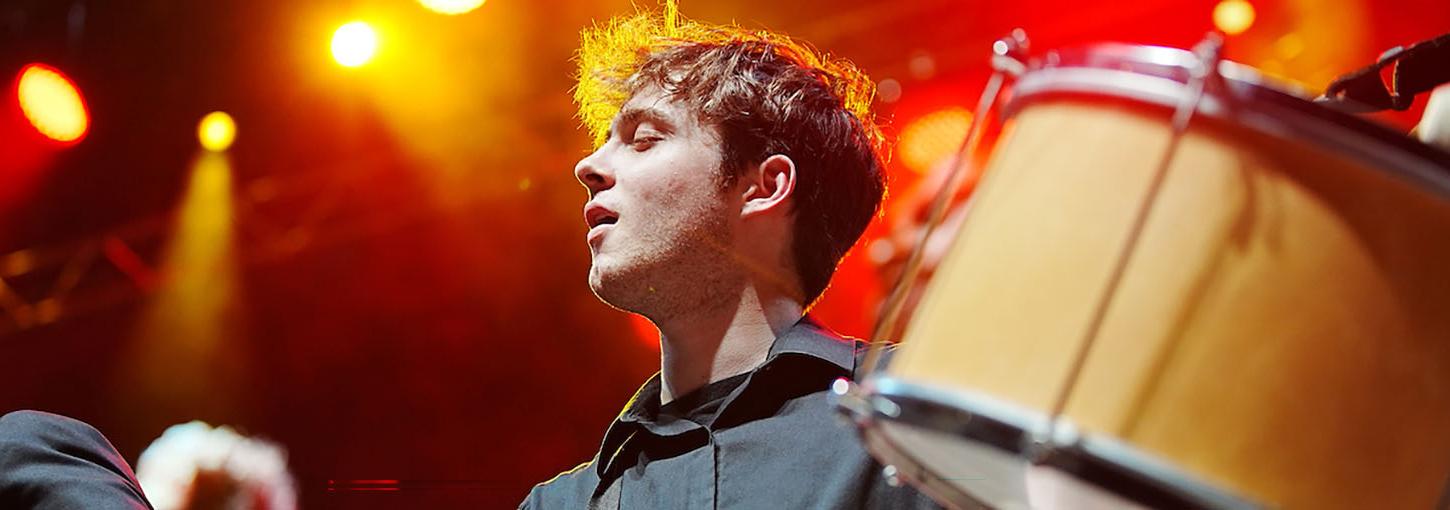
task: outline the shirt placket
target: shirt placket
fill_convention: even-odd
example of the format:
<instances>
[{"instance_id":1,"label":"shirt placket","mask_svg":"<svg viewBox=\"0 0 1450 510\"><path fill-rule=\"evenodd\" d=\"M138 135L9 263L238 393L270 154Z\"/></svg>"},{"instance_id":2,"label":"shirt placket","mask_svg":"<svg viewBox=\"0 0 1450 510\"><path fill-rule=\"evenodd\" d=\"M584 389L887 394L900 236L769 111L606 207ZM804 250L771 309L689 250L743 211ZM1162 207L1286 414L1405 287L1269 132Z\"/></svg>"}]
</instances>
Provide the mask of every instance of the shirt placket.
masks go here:
<instances>
[{"instance_id":1,"label":"shirt placket","mask_svg":"<svg viewBox=\"0 0 1450 510\"><path fill-rule=\"evenodd\" d=\"M689 459L685 465L688 500L682 501L687 509L715 509L718 473L718 450L713 432L710 428L685 420L678 420L665 424L649 422L640 424L654 439L669 441L690 441L689 435L702 434L705 442L697 448L705 449L706 455L688 455ZM627 483L628 477L620 476L614 483L620 484L621 492L627 497L621 498L627 500L631 488ZM641 440L638 436L630 440Z\"/></svg>"},{"instance_id":2,"label":"shirt placket","mask_svg":"<svg viewBox=\"0 0 1450 510\"><path fill-rule=\"evenodd\" d=\"M697 477L695 489L693 493L697 495L695 503L691 508L710 509L717 509L716 505L719 487L719 478L720 450L714 430L710 427L704 427L707 443L704 447L709 449L711 455L703 456L704 460L708 464L707 469L702 470L704 476Z\"/></svg>"}]
</instances>

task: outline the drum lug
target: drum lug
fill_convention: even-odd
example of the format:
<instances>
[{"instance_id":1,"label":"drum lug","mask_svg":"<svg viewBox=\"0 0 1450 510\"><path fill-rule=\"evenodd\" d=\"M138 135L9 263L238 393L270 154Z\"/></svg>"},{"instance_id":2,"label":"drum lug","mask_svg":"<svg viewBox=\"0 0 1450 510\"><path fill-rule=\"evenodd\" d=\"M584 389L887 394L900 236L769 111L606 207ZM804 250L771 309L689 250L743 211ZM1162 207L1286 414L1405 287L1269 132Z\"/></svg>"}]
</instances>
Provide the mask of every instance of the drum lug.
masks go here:
<instances>
[{"instance_id":1,"label":"drum lug","mask_svg":"<svg viewBox=\"0 0 1450 510\"><path fill-rule=\"evenodd\" d=\"M1045 423L1039 428L1029 433L1022 448L1023 456L1030 462L1034 464L1045 464L1060 451L1072 449L1078 446L1081 437L1077 429L1069 420L1059 418Z\"/></svg>"},{"instance_id":2,"label":"drum lug","mask_svg":"<svg viewBox=\"0 0 1450 510\"><path fill-rule=\"evenodd\" d=\"M863 426L879 415L894 418L900 415L900 408L894 403L886 399L872 397L859 385L846 378L842 377L837 379L832 383L828 397L831 405L835 407L841 414L859 426Z\"/></svg>"},{"instance_id":3,"label":"drum lug","mask_svg":"<svg viewBox=\"0 0 1450 510\"><path fill-rule=\"evenodd\" d=\"M854 383L843 377L837 379L832 383L828 397L830 404L844 417L850 419L853 423L862 424L870 419L870 409L867 400Z\"/></svg>"},{"instance_id":4,"label":"drum lug","mask_svg":"<svg viewBox=\"0 0 1450 510\"><path fill-rule=\"evenodd\" d=\"M1014 77L1018 76L1027 71L1028 54L1030 47L1030 42L1024 30L1020 28L1015 28L1007 35L995 41L992 45L992 51L991 64L994 70Z\"/></svg>"},{"instance_id":5,"label":"drum lug","mask_svg":"<svg viewBox=\"0 0 1450 510\"><path fill-rule=\"evenodd\" d=\"M889 464L883 467L882 472L882 477L889 486L894 487L898 487L902 486L902 482L898 469L895 465Z\"/></svg>"}]
</instances>

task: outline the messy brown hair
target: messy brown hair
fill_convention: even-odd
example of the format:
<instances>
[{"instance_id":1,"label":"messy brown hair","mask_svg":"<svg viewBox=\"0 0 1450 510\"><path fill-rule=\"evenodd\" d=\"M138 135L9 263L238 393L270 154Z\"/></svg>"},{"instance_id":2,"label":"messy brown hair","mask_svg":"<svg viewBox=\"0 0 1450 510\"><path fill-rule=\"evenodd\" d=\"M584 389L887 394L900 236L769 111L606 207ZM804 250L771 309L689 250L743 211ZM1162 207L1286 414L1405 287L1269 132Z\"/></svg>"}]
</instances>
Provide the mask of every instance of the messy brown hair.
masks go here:
<instances>
[{"instance_id":1,"label":"messy brown hair","mask_svg":"<svg viewBox=\"0 0 1450 510\"><path fill-rule=\"evenodd\" d=\"M583 32L577 59L579 66L574 94L581 120L599 146L605 142L611 120L630 97L648 87L659 87L672 99L684 103L703 124L716 127L722 139L722 186L732 186L742 171L778 153L790 157L796 166L791 252L793 265L798 274L805 304L812 304L825 290L837 266L878 211L885 192L883 138L869 110L875 85L851 63L821 54L805 44L775 33L700 23L679 18L671 1L663 14L641 13L617 18Z\"/></svg>"}]
</instances>

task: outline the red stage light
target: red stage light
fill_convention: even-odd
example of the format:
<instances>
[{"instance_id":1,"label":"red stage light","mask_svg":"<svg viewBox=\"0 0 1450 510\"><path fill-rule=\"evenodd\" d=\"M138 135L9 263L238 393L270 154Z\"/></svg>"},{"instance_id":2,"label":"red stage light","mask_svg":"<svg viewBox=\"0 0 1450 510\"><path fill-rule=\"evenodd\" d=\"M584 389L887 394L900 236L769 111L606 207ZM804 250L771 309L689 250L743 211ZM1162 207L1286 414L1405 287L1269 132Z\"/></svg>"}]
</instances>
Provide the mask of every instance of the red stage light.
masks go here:
<instances>
[{"instance_id":1,"label":"red stage light","mask_svg":"<svg viewBox=\"0 0 1450 510\"><path fill-rule=\"evenodd\" d=\"M19 75L16 88L18 101L23 115L36 130L49 139L66 144L76 143L88 133L89 117L85 103L79 90L71 80L54 67L38 63L34 63L24 66Z\"/></svg>"}]
</instances>

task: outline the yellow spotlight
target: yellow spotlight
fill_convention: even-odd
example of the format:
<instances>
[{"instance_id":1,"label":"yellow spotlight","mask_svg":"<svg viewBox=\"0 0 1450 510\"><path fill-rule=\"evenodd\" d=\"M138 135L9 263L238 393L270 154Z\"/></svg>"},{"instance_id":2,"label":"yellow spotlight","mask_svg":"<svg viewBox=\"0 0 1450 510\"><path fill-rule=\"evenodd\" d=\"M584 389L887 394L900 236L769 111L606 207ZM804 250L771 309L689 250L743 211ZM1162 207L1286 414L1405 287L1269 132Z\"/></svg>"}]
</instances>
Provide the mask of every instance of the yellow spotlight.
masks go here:
<instances>
[{"instance_id":1,"label":"yellow spotlight","mask_svg":"<svg viewBox=\"0 0 1450 510\"><path fill-rule=\"evenodd\" d=\"M43 135L53 140L65 143L77 142L87 133L89 122L88 114L83 99L74 83L58 70L45 64L33 63L22 68L17 85L17 95L22 112L29 122Z\"/></svg>"},{"instance_id":2,"label":"yellow spotlight","mask_svg":"<svg viewBox=\"0 0 1450 510\"><path fill-rule=\"evenodd\" d=\"M924 173L956 151L968 133L972 117L971 113L960 107L950 107L923 116L910 123L903 130L900 136L899 153L907 167L918 172Z\"/></svg>"},{"instance_id":3,"label":"yellow spotlight","mask_svg":"<svg viewBox=\"0 0 1450 510\"><path fill-rule=\"evenodd\" d=\"M1231 36L1241 34L1251 27L1255 20L1256 15L1255 8L1247 0L1223 0L1215 6L1212 16L1215 26L1226 34Z\"/></svg>"},{"instance_id":4,"label":"yellow spotlight","mask_svg":"<svg viewBox=\"0 0 1450 510\"><path fill-rule=\"evenodd\" d=\"M211 409L228 409L244 386L248 359L227 346L247 338L245 304L241 299L240 261L235 228L233 177L227 153L199 151L192 165L190 179L177 207L170 234L160 253L157 285L138 318L134 338L121 353L117 373L128 400L153 399L157 402L204 402ZM182 379L188 384L175 384Z\"/></svg>"},{"instance_id":5,"label":"yellow spotlight","mask_svg":"<svg viewBox=\"0 0 1450 510\"><path fill-rule=\"evenodd\" d=\"M198 125L197 134L202 147L209 151L218 152L227 150L235 140L236 132L236 124L230 115L221 111L215 111L204 116Z\"/></svg>"},{"instance_id":6,"label":"yellow spotlight","mask_svg":"<svg viewBox=\"0 0 1450 510\"><path fill-rule=\"evenodd\" d=\"M374 29L367 23L360 21L353 21L343 25L336 30L331 41L331 49L334 59L341 65L347 67L358 67L368 62L376 52L378 44L378 38Z\"/></svg>"},{"instance_id":7,"label":"yellow spotlight","mask_svg":"<svg viewBox=\"0 0 1450 510\"><path fill-rule=\"evenodd\" d=\"M425 8L438 13L448 15L456 15L465 13L473 10L481 6L486 0L418 0Z\"/></svg>"}]
</instances>

